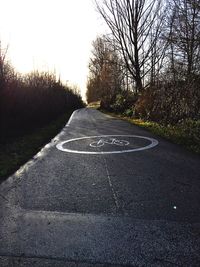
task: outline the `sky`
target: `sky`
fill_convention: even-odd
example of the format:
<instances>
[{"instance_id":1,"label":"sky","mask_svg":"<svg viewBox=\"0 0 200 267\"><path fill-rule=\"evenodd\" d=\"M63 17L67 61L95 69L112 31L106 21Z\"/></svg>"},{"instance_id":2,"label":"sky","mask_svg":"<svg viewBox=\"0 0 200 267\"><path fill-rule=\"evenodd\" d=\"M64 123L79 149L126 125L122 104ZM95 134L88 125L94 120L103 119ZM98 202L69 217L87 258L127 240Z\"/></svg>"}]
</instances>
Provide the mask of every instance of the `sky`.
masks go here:
<instances>
[{"instance_id":1,"label":"sky","mask_svg":"<svg viewBox=\"0 0 200 267\"><path fill-rule=\"evenodd\" d=\"M0 38L2 47L8 46L8 50L7 57L16 70L22 73L26 73L34 70L47 71L56 71L56 75L60 75L61 79L64 83L73 84L77 85L80 89L84 97L88 72L88 64L91 53L92 45L92 41L99 35L105 33L106 27L100 16L97 12L93 0L0 0L1 11L0 22Z\"/></svg>"}]
</instances>

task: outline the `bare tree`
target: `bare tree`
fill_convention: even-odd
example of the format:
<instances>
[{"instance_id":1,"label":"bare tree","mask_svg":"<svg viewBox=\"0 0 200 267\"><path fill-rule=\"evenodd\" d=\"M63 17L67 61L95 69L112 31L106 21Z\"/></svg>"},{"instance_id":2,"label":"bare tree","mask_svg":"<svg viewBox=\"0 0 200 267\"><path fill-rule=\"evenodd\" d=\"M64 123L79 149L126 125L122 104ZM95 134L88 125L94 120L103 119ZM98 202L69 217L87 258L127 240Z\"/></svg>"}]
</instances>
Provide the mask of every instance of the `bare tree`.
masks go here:
<instances>
[{"instance_id":1,"label":"bare tree","mask_svg":"<svg viewBox=\"0 0 200 267\"><path fill-rule=\"evenodd\" d=\"M152 67L156 65L159 59L157 56L162 54L157 50L162 50L164 47L157 47L156 51L152 51L155 46L161 33L161 28L163 21L162 15L158 18L158 14L160 14L162 0L113 0L103 0L101 4L100 1L96 0L97 9L100 13L109 27L114 37L120 51L123 56L127 68L135 81L136 91L140 91L144 85L146 75L152 70ZM152 62L151 59L155 52L157 55ZM152 32L151 39L149 37Z\"/></svg>"},{"instance_id":2,"label":"bare tree","mask_svg":"<svg viewBox=\"0 0 200 267\"><path fill-rule=\"evenodd\" d=\"M122 63L120 58L117 52L112 44L108 42L106 37L102 36L97 38L93 43L92 57L91 57L89 65L89 75L87 87L87 98L88 102L93 101L100 99L105 102L112 102L113 99L120 90L122 90L122 85L124 77L122 67Z\"/></svg>"},{"instance_id":3,"label":"bare tree","mask_svg":"<svg viewBox=\"0 0 200 267\"><path fill-rule=\"evenodd\" d=\"M169 31L170 29L170 41L171 57L173 68L175 70L175 64L179 67L180 71L188 78L192 75L191 74L199 73L200 48L200 17L199 0L172 0L170 2L171 16L168 23L170 26Z\"/></svg>"}]
</instances>

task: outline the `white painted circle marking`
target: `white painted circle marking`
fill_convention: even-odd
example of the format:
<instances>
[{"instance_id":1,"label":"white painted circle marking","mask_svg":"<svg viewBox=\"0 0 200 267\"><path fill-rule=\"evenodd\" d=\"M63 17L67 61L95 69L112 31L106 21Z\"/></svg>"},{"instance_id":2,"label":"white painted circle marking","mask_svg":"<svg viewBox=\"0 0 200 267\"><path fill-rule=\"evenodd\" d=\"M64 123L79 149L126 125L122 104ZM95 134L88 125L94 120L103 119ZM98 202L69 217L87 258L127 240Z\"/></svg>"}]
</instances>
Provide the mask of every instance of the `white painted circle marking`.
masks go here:
<instances>
[{"instance_id":1,"label":"white painted circle marking","mask_svg":"<svg viewBox=\"0 0 200 267\"><path fill-rule=\"evenodd\" d=\"M145 150L152 148L158 145L159 142L155 139L143 136L131 135L102 135L100 136L89 136L76 138L64 141L56 145L57 149L62 151L65 152L80 154L91 154L96 155L101 154L117 154L128 153ZM106 138L108 137L119 137L136 138L143 139L147 140L151 142L150 144L143 147L136 148L132 149L121 150L107 151L82 151L65 148L62 146L65 144L78 141L80 140L96 138Z\"/></svg>"}]
</instances>

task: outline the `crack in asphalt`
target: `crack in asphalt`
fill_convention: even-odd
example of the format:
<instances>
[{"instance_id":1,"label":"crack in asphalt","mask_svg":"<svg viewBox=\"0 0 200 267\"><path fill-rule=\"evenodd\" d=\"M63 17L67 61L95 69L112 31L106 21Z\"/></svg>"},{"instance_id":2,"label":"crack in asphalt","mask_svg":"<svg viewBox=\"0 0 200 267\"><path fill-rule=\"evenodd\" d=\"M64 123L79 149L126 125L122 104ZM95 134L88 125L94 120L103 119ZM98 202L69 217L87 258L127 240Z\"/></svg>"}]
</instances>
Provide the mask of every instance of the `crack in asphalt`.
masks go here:
<instances>
[{"instance_id":1,"label":"crack in asphalt","mask_svg":"<svg viewBox=\"0 0 200 267\"><path fill-rule=\"evenodd\" d=\"M116 208L117 211L120 207L116 192L115 192L111 179L108 169L108 164L107 166L106 158L103 157L104 162L107 176L108 182L111 189L112 193Z\"/></svg>"}]
</instances>

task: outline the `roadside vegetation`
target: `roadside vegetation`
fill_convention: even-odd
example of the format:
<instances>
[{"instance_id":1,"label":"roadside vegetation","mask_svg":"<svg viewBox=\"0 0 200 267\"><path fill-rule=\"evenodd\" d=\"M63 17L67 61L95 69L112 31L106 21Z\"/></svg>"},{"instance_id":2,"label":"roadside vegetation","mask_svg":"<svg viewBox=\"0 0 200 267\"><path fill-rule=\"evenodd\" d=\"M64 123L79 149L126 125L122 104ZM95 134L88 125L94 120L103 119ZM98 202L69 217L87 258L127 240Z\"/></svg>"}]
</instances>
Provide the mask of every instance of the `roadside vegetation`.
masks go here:
<instances>
[{"instance_id":1,"label":"roadside vegetation","mask_svg":"<svg viewBox=\"0 0 200 267\"><path fill-rule=\"evenodd\" d=\"M158 123L145 121L134 119L133 118L133 123L137 125L148 129L152 132L156 134L172 141L175 143L185 146L188 149L192 151L200 154L200 120L196 121L189 119L186 120L178 123L174 125L162 125Z\"/></svg>"},{"instance_id":2,"label":"roadside vegetation","mask_svg":"<svg viewBox=\"0 0 200 267\"><path fill-rule=\"evenodd\" d=\"M199 152L200 144L200 131L199 127L200 119L200 8L198 0L183 0L173 1L159 0L151 1L145 0L132 2L123 0L119 4L118 0L95 1L99 12L110 30L108 35L99 36L92 44L92 53L89 65L89 74L87 88L87 102L100 101L101 109L123 116L141 126L149 129L177 143L184 144L194 151Z\"/></svg>"},{"instance_id":3,"label":"roadside vegetation","mask_svg":"<svg viewBox=\"0 0 200 267\"><path fill-rule=\"evenodd\" d=\"M70 111L54 120L50 122L50 123L31 131L28 133L20 135L11 139L9 139L9 142L1 142L0 145L0 182L6 179L10 175L16 171L20 166L24 164L36 154L39 152L42 147L51 141L51 139L55 137L65 125L69 118L72 112Z\"/></svg>"},{"instance_id":4,"label":"roadside vegetation","mask_svg":"<svg viewBox=\"0 0 200 267\"><path fill-rule=\"evenodd\" d=\"M195 121L190 119L185 120L175 124L175 125L168 124L168 125L163 124L151 121L144 120L140 119L137 119L133 117L130 117L124 114L109 112L100 108L99 108L101 111L114 117L127 121L136 125L144 128L157 135L165 138L177 144L179 144L185 147L189 150L194 152L200 154L200 120Z\"/></svg>"},{"instance_id":5,"label":"roadside vegetation","mask_svg":"<svg viewBox=\"0 0 200 267\"><path fill-rule=\"evenodd\" d=\"M42 72L35 71L25 75L22 75L16 72L12 66L6 59L5 54L3 54L3 50L0 49L0 182L17 169L34 155L47 143L55 136L66 123L72 112L76 109L83 107L84 105L80 95L77 91L70 88L66 85L63 85L60 80L57 79L55 74L47 72Z\"/></svg>"}]
</instances>

